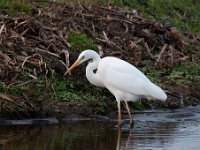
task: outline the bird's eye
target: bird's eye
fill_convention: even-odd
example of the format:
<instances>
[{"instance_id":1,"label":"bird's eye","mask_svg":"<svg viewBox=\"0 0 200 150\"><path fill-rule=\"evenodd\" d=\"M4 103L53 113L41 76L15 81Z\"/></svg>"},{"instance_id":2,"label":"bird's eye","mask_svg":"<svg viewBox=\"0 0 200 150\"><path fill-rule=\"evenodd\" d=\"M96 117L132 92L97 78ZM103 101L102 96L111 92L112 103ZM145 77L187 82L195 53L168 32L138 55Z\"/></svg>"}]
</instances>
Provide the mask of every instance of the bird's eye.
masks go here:
<instances>
[{"instance_id":1,"label":"bird's eye","mask_svg":"<svg viewBox=\"0 0 200 150\"><path fill-rule=\"evenodd\" d=\"M82 61L85 57L83 56L81 57Z\"/></svg>"}]
</instances>

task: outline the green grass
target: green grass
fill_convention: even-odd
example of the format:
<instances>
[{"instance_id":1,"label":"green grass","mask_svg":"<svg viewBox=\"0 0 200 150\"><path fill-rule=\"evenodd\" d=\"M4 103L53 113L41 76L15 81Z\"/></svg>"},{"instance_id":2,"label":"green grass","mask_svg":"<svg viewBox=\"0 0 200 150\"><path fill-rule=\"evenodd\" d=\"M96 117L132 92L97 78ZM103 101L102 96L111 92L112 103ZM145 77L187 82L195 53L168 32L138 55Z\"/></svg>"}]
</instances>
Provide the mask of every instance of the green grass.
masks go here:
<instances>
[{"instance_id":1,"label":"green grass","mask_svg":"<svg viewBox=\"0 0 200 150\"><path fill-rule=\"evenodd\" d=\"M66 78L59 78L61 79L54 78L50 78L48 79L51 85L52 88L53 89L49 91L49 95L53 98L58 101L64 101L69 102L72 104L85 105L81 108L84 110L88 113L96 112L103 113L110 109L108 107L108 102L115 99L113 97L107 90L101 88L97 88L93 86L91 86L89 82L83 81L83 79L77 81L70 81ZM89 105L88 107L86 106Z\"/></svg>"},{"instance_id":2,"label":"green grass","mask_svg":"<svg viewBox=\"0 0 200 150\"><path fill-rule=\"evenodd\" d=\"M199 82L198 75L199 77L200 71L200 64L197 62L190 62L188 61L183 64L177 65L172 68L165 68L165 67L158 69L152 67L148 67L146 66L140 69L151 81L158 84L162 84L168 82L175 82L186 83L184 84L195 82ZM165 76L167 80L165 81L164 81L158 78L161 76Z\"/></svg>"},{"instance_id":3,"label":"green grass","mask_svg":"<svg viewBox=\"0 0 200 150\"><path fill-rule=\"evenodd\" d=\"M83 33L81 33L77 31L70 31L66 36L66 37L68 41L71 45L71 49L70 47L69 51L75 51L80 52L86 49L94 49L95 51L96 47L96 46L94 42L91 37L90 37L87 35Z\"/></svg>"},{"instance_id":4,"label":"green grass","mask_svg":"<svg viewBox=\"0 0 200 150\"><path fill-rule=\"evenodd\" d=\"M19 97L23 96L23 94L26 94L31 99L32 99L36 100L34 99L41 100L39 99L42 94L46 90L45 86L46 86L45 80L42 80L38 78L39 79L34 80L33 79L30 83L29 80L18 80L15 84L8 86L3 89L3 91L10 95L16 96Z\"/></svg>"},{"instance_id":5,"label":"green grass","mask_svg":"<svg viewBox=\"0 0 200 150\"><path fill-rule=\"evenodd\" d=\"M19 14L23 12L25 13L29 13L30 12L32 7L31 6L29 3L24 2L24 0L15 0L11 1L7 0L1 0L0 3L0 8L1 10L4 14L13 15Z\"/></svg>"},{"instance_id":6,"label":"green grass","mask_svg":"<svg viewBox=\"0 0 200 150\"><path fill-rule=\"evenodd\" d=\"M51 77L45 77L41 75L39 77L31 82L26 82L31 80L28 78L21 78L14 84L9 86L5 86L1 81L0 84L0 92L5 92L9 95L15 96L20 98L24 96L24 94L29 98L27 99L37 102L43 101L45 95L45 98L51 98L57 101L64 101L69 102L73 104L85 105L85 103L89 105L96 106L91 108L83 107L82 109L89 113L90 112L100 112L102 113L109 109L108 108L106 101L110 100L110 93L109 95L107 90L106 92L101 89L97 88L96 90L93 90L94 87L91 88L90 84L85 82L81 81L81 83L73 82L69 81L66 77L61 78ZM55 109L56 109L57 105L53 106L51 107ZM98 100L100 95L101 96L102 96L101 100Z\"/></svg>"},{"instance_id":7,"label":"green grass","mask_svg":"<svg viewBox=\"0 0 200 150\"><path fill-rule=\"evenodd\" d=\"M177 83L190 84L195 83L193 82L198 83L200 83L198 77L200 73L200 65L197 63L188 62L183 65L178 65L173 68L175 69L173 69L168 77L168 80L170 80Z\"/></svg>"},{"instance_id":8,"label":"green grass","mask_svg":"<svg viewBox=\"0 0 200 150\"><path fill-rule=\"evenodd\" d=\"M158 21L163 22L166 24L172 25L176 25L180 30L185 31L191 31L196 34L200 35L200 27L199 29L200 23L200 6L198 3L198 1L190 0L149 0L145 1L137 0L113 0L114 3L117 4L115 1L117 1L122 3L121 5L128 7L130 9L134 8L138 10L146 17L150 19L153 19Z\"/></svg>"},{"instance_id":9,"label":"green grass","mask_svg":"<svg viewBox=\"0 0 200 150\"><path fill-rule=\"evenodd\" d=\"M57 100L74 101L78 102L79 101L83 99L76 93L76 92L73 88L72 84L66 79L64 78L60 79L53 79L49 82L51 82L52 89L50 93L50 94L53 98Z\"/></svg>"},{"instance_id":10,"label":"green grass","mask_svg":"<svg viewBox=\"0 0 200 150\"><path fill-rule=\"evenodd\" d=\"M72 85L75 83L70 81L65 77L59 79L57 78L50 78L48 79L50 84L51 84L52 89L49 93L52 97L53 98L57 100L62 100L70 102L76 102L80 101L89 100L93 101L97 98L92 94L94 93L90 92L88 88L89 84L84 86L79 86L81 87L77 88L76 85ZM87 93L83 91L86 89L89 91Z\"/></svg>"}]
</instances>

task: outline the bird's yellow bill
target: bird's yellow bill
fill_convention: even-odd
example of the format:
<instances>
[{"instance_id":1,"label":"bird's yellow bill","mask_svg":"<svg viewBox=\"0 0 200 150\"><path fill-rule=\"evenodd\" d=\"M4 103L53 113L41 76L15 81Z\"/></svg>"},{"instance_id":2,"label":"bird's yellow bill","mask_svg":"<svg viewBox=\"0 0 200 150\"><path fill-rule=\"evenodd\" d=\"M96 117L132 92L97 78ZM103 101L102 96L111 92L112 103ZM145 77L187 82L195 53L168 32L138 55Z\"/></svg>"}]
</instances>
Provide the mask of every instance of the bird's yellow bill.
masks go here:
<instances>
[{"instance_id":1,"label":"bird's yellow bill","mask_svg":"<svg viewBox=\"0 0 200 150\"><path fill-rule=\"evenodd\" d=\"M71 72L75 67L79 65L80 61L81 60L76 60L76 62L65 72L64 76L68 75L67 74L71 73Z\"/></svg>"}]
</instances>

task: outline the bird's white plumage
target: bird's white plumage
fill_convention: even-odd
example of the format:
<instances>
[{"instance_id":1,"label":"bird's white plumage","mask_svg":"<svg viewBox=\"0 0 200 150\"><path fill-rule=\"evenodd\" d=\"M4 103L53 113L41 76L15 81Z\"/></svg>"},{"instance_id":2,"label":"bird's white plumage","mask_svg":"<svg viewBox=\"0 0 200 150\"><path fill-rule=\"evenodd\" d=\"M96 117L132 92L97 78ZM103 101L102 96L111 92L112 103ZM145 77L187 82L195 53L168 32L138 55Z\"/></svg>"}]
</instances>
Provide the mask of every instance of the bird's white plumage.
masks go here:
<instances>
[{"instance_id":1,"label":"bird's white plumage","mask_svg":"<svg viewBox=\"0 0 200 150\"><path fill-rule=\"evenodd\" d=\"M90 83L96 86L105 87L113 94L114 94L117 99L119 100L134 101L140 97L148 97L155 99L166 100L167 97L164 91L159 87L153 83L139 70L134 66L127 62L122 60L115 57L105 57L101 59L100 57L95 51L91 50L84 50L79 56L78 60L80 60L80 64L86 61L91 59L92 61L87 65L86 70L86 76ZM96 74L93 70L97 70Z\"/></svg>"},{"instance_id":2,"label":"bird's white plumage","mask_svg":"<svg viewBox=\"0 0 200 150\"><path fill-rule=\"evenodd\" d=\"M88 60L91 60L89 64L87 65L86 70L86 76L90 83L96 86L105 87L114 95L117 101L118 105L118 112L119 125L121 125L121 114L120 101L125 101L125 105L129 115L130 119L130 124L132 124L133 123L130 110L128 106L127 101L133 101L137 100L141 97L145 97L149 98L158 99L164 101L167 99L167 96L163 90L159 87L150 81L142 72L132 65L120 59L113 57L105 57L101 59L100 57L95 51L91 50L84 50L79 56L76 62L69 68L65 74L66 75L67 74L77 66L82 63Z\"/></svg>"},{"instance_id":3,"label":"bird's white plumage","mask_svg":"<svg viewBox=\"0 0 200 150\"><path fill-rule=\"evenodd\" d=\"M100 60L98 66L98 73L101 78L101 79L104 84L114 95L118 93L115 92L125 93L126 94L130 94L138 97L143 96L151 97L157 99L164 100L166 99L166 95L163 91L162 89L161 89L150 81L142 72L132 65L120 59L113 57L106 57ZM128 98L131 96L129 96L126 98L123 93L123 100L132 100Z\"/></svg>"},{"instance_id":4,"label":"bird's white plumage","mask_svg":"<svg viewBox=\"0 0 200 150\"><path fill-rule=\"evenodd\" d=\"M164 91L159 87L153 83L139 70L134 66L127 62L117 58L113 57L105 57L101 59L100 57L95 51L91 50L85 50L79 55L78 60L78 65L88 60L92 61L87 65L86 70L86 76L90 83L96 86L105 87L113 94L114 94L117 100L134 101L140 97L146 97L150 98L163 100L163 101L167 99L167 97ZM97 70L96 74L93 70Z\"/></svg>"}]
</instances>

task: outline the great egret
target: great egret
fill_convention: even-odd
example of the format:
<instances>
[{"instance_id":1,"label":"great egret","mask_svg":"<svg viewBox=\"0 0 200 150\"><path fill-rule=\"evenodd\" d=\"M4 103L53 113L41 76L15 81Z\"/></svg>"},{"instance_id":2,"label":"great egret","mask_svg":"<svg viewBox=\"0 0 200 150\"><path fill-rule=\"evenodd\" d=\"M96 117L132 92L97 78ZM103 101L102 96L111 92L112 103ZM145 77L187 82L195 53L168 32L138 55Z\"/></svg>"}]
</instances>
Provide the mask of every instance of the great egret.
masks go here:
<instances>
[{"instance_id":1,"label":"great egret","mask_svg":"<svg viewBox=\"0 0 200 150\"><path fill-rule=\"evenodd\" d=\"M72 66L65 72L64 76L65 76L72 71L75 67L84 62L89 60L89 63L86 68L86 76L90 83L96 86L103 87L107 88L115 97L118 105L118 123L120 127L122 122L121 119L121 106L120 101L124 101L126 109L127 109L130 120L130 124L132 127L133 123L133 119L132 119L130 110L127 102L130 101L135 101L142 97L157 99L164 101L167 99L167 96L163 90L159 87L153 83L139 70L134 66L118 58L112 57L111 56L105 57L101 59L100 57L95 51L91 50L85 50L80 54L78 58Z\"/></svg>"}]
</instances>

